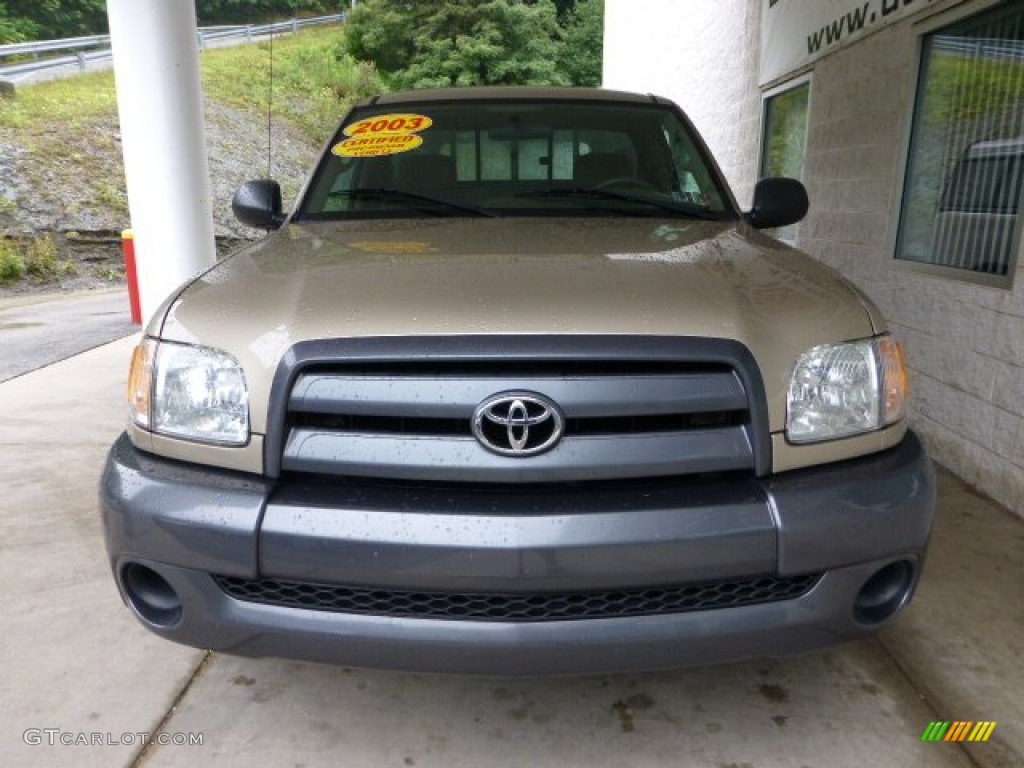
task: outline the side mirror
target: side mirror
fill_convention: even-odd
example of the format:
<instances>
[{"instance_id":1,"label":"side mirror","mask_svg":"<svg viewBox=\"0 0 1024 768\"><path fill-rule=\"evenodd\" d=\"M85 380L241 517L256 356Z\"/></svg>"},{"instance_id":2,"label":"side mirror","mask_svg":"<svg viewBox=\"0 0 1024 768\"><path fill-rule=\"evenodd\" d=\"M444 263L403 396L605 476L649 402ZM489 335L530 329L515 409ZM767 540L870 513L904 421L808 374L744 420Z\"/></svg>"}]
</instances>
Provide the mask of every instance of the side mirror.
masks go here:
<instances>
[{"instance_id":1,"label":"side mirror","mask_svg":"<svg viewBox=\"0 0 1024 768\"><path fill-rule=\"evenodd\" d=\"M279 228L286 218L282 211L282 198L280 185L276 181L263 179L245 182L237 191L232 202L232 209L235 216L239 221L250 227L270 230Z\"/></svg>"},{"instance_id":2,"label":"side mirror","mask_svg":"<svg viewBox=\"0 0 1024 768\"><path fill-rule=\"evenodd\" d=\"M803 219L809 209L809 202L805 186L796 179L777 177L768 177L757 181L754 193L753 207L746 215L748 222L754 227L760 229L780 227L796 223Z\"/></svg>"}]
</instances>

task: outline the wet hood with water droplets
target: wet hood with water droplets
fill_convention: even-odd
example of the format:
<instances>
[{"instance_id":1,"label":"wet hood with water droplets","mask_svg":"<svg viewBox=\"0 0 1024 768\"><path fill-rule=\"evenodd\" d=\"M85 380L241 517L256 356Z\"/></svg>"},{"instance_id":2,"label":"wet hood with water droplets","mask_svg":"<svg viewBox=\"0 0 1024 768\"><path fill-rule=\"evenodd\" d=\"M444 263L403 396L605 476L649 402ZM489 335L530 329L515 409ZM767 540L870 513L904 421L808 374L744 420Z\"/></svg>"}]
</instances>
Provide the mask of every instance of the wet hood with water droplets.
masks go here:
<instances>
[{"instance_id":1,"label":"wet hood with water droplets","mask_svg":"<svg viewBox=\"0 0 1024 768\"><path fill-rule=\"evenodd\" d=\"M253 431L263 433L273 373L288 347L296 342L322 338L407 335L568 334L717 336L744 342L759 363L767 391L773 431L782 427L789 375L798 354L820 343L868 337L875 331L867 310L851 287L831 269L736 222L713 222L647 218L505 219L454 218L293 224L228 258L190 284L150 328L165 339L207 345L228 351L242 364L249 385Z\"/></svg>"}]
</instances>

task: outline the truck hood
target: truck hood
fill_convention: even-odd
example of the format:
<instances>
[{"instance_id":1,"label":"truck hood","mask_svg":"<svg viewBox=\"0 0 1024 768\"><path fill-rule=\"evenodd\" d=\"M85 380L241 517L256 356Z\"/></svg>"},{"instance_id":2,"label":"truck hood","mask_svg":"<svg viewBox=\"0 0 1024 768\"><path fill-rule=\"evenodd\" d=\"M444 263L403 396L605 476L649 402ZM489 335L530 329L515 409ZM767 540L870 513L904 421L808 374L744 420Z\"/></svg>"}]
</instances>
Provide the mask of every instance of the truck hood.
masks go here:
<instances>
[{"instance_id":1,"label":"truck hood","mask_svg":"<svg viewBox=\"0 0 1024 768\"><path fill-rule=\"evenodd\" d=\"M264 433L273 373L286 350L296 342L324 338L411 335L564 334L668 335L716 337L742 341L757 359L766 386L772 431L783 428L789 374L798 355L816 344L867 337L876 331L858 294L833 270L741 223L638 218L505 219L456 218L422 220L292 224L228 258L188 285L171 303L162 322L156 317L150 331L164 339L212 346L229 352L242 364L249 385L253 432Z\"/></svg>"}]
</instances>

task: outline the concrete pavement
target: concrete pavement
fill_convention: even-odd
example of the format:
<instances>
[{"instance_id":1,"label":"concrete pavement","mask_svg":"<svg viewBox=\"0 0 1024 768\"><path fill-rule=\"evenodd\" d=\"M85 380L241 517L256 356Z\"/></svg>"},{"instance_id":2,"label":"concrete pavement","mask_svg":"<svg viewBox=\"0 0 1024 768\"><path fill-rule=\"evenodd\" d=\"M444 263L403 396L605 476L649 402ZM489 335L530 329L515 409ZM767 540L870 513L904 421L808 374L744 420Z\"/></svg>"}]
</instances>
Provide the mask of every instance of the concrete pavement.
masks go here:
<instances>
[{"instance_id":1,"label":"concrete pavement","mask_svg":"<svg viewBox=\"0 0 1024 768\"><path fill-rule=\"evenodd\" d=\"M66 294L31 295L0 300L0 381L17 376L135 332L139 328L131 323L127 288L120 286L115 288Z\"/></svg>"},{"instance_id":2,"label":"concrete pavement","mask_svg":"<svg viewBox=\"0 0 1024 768\"><path fill-rule=\"evenodd\" d=\"M0 634L0 724L0 766L129 765L138 749L131 747L65 747L29 746L22 738L27 728L124 733L154 728L161 721L203 655L199 652L171 646L136 630L111 588L97 509L97 478L109 443L123 427L126 365L133 343L126 339L0 384L0 581L3 585L3 630Z\"/></svg>"},{"instance_id":3,"label":"concrete pavement","mask_svg":"<svg viewBox=\"0 0 1024 768\"><path fill-rule=\"evenodd\" d=\"M108 570L96 504L97 481L106 449L123 427L125 376L134 339L129 337L0 384L0 571L4 608L0 647L0 766L445 766L713 766L717 768L912 766L924 768L1024 766L1024 646L1024 523L942 472L938 519L924 580L914 605L878 639L791 659L769 660L674 672L561 680L489 680L358 671L271 659L241 659L175 646L148 633L121 604ZM920 736L931 720L997 720L992 740L984 744L921 743ZM154 745L144 751L136 733L202 734L202 745ZM72 740L99 738L104 744L62 746L59 733ZM44 733L25 733L57 728L56 744Z\"/></svg>"}]
</instances>

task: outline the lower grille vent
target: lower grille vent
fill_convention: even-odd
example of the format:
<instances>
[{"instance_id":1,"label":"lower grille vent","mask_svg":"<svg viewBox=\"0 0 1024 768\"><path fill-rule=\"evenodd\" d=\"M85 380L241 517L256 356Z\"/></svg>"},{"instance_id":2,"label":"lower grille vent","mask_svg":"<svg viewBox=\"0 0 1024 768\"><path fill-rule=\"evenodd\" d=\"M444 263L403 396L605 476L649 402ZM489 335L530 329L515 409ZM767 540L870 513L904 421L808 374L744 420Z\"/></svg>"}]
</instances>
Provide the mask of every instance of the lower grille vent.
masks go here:
<instances>
[{"instance_id":1,"label":"lower grille vent","mask_svg":"<svg viewBox=\"0 0 1024 768\"><path fill-rule=\"evenodd\" d=\"M774 602L796 598L810 590L820 577L820 573L789 577L766 576L740 580L680 586L599 591L552 593L462 593L403 591L266 579L253 580L228 576L214 576L218 585L227 595L240 600L277 606L373 616L474 621L538 621L596 619L672 614Z\"/></svg>"}]
</instances>

